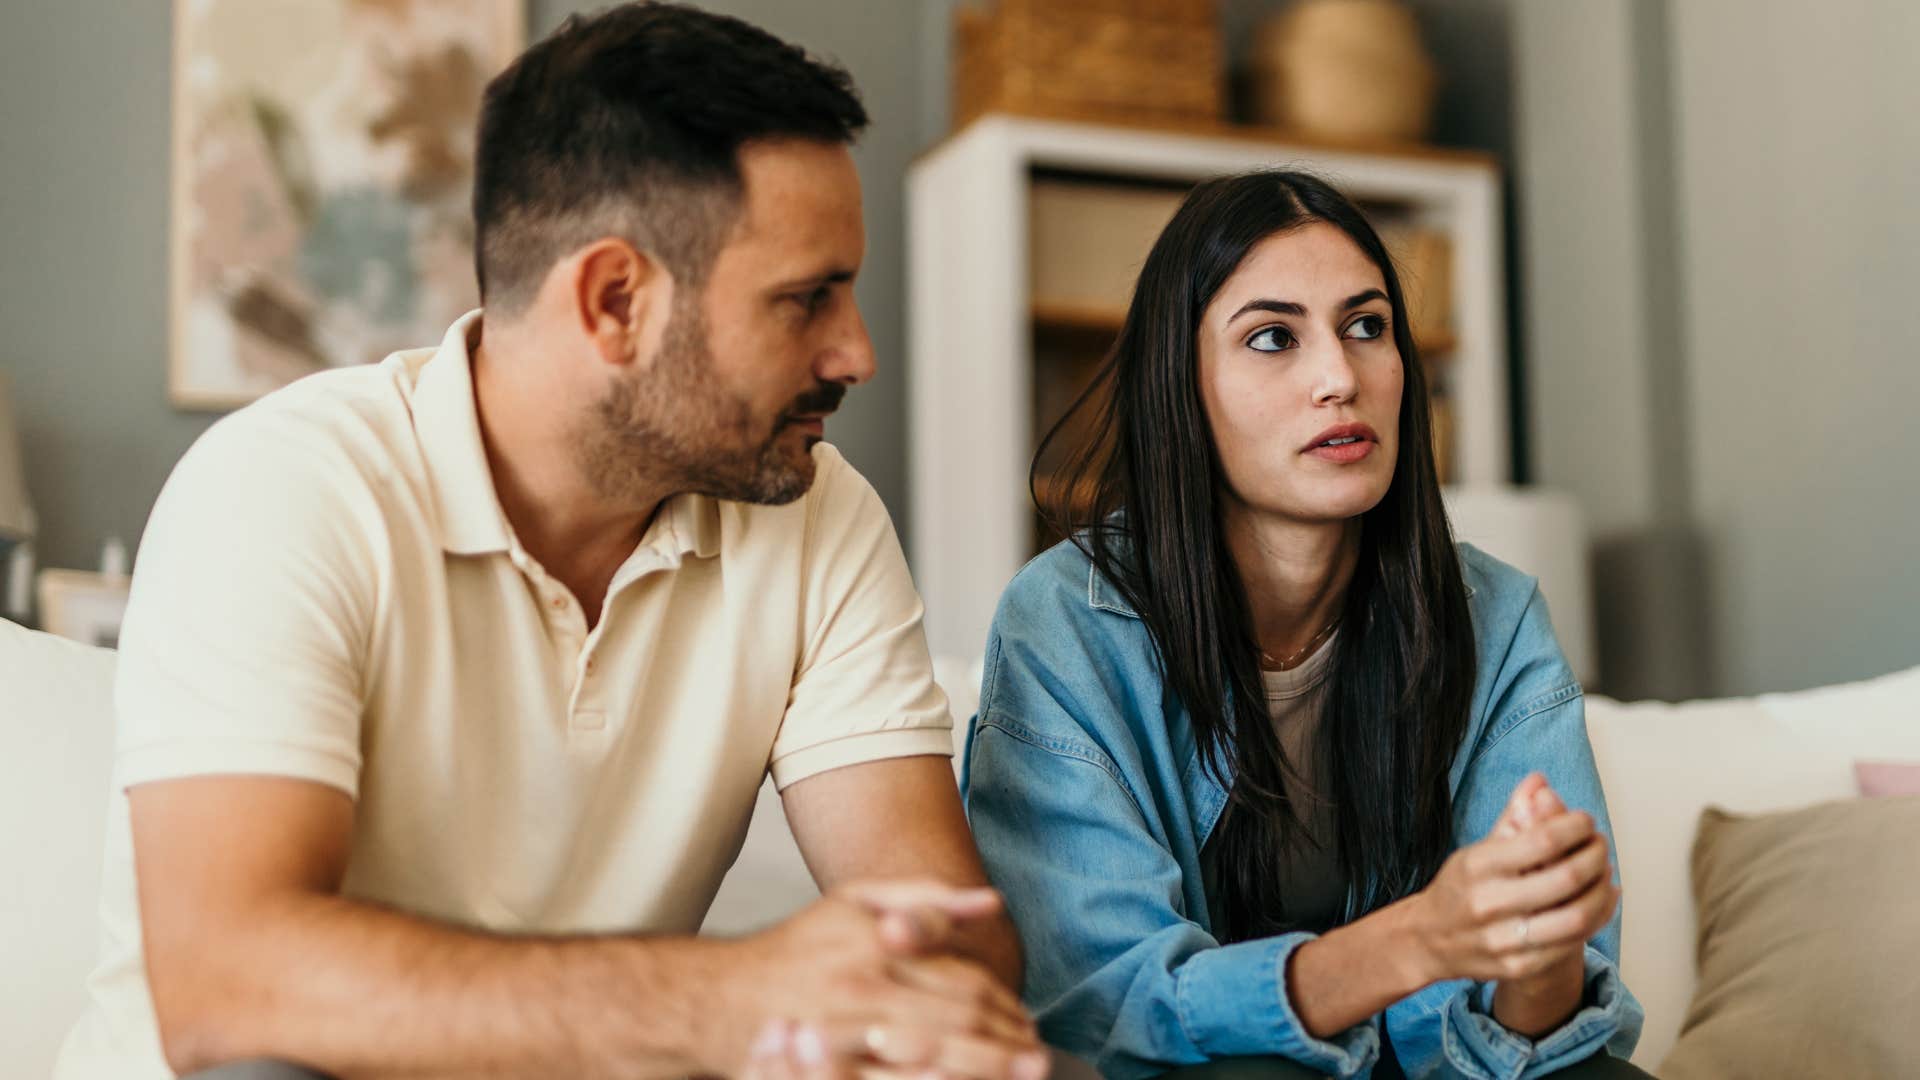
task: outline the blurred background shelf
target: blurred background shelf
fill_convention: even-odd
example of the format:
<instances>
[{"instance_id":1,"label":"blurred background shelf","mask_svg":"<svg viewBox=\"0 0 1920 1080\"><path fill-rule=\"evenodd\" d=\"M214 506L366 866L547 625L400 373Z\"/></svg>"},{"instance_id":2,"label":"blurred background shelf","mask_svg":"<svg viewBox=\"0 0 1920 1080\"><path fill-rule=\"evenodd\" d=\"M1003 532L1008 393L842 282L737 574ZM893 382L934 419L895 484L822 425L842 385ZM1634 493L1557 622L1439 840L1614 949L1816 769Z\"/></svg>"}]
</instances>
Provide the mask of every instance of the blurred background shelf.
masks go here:
<instances>
[{"instance_id":1,"label":"blurred background shelf","mask_svg":"<svg viewBox=\"0 0 1920 1080\"><path fill-rule=\"evenodd\" d=\"M908 174L911 561L927 605L929 639L935 653L977 653L1006 580L1054 536L1035 518L1027 473L1039 440L1086 386L1121 326L1136 275L1154 239L1193 184L1212 176L1261 168L1301 169L1328 179L1364 206L1393 253L1407 290L1410 323L1439 392L1436 411L1443 471L1454 485L1503 485L1512 475L1500 175L1487 155L1287 141L1270 131L1200 123L1174 128L986 114L916 159ZM1042 463L1040 484L1049 484L1052 461Z\"/></svg>"}]
</instances>

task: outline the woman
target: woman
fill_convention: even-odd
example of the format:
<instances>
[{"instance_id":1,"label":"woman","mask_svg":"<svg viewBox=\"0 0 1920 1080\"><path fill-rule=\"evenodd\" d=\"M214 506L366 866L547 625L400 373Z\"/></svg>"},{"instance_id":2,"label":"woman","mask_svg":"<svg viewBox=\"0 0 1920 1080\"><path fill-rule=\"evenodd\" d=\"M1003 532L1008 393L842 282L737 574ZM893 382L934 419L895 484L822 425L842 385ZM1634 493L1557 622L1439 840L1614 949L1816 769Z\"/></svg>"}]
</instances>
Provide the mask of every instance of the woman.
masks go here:
<instances>
[{"instance_id":1,"label":"woman","mask_svg":"<svg viewBox=\"0 0 1920 1080\"><path fill-rule=\"evenodd\" d=\"M1356 208L1323 182L1295 173L1260 173L1205 182L1190 195L1148 256L1123 331L1098 381L1054 432L1092 431L1069 456L1046 512L1070 539L1037 558L1007 588L994 623L964 785L976 838L1028 946L1027 996L1048 1041L1126 1079L1222 1058L1272 1055L1335 1076L1540 1076L1595 1057L1585 1068L1624 1069L1642 1014L1616 973L1619 927L1604 801L1585 731L1580 688L1563 659L1533 580L1450 537L1431 449L1428 394L1390 257Z\"/></svg>"}]
</instances>

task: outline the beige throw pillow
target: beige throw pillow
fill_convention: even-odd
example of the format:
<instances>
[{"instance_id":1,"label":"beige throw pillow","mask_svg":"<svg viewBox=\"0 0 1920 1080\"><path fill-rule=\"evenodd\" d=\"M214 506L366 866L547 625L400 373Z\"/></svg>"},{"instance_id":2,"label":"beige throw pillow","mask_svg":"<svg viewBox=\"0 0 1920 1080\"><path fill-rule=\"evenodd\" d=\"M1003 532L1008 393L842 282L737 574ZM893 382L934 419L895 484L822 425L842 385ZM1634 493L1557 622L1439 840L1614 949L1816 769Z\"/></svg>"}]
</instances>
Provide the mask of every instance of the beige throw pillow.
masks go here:
<instances>
[{"instance_id":1,"label":"beige throw pillow","mask_svg":"<svg viewBox=\"0 0 1920 1080\"><path fill-rule=\"evenodd\" d=\"M1692 879L1698 914L1698 986L1677 1045L1657 1073L1666 1080L1911 1076L1920 1066L1920 797L1826 803L1795 811L1746 817L1709 807L1701 817L1692 856Z\"/></svg>"}]
</instances>

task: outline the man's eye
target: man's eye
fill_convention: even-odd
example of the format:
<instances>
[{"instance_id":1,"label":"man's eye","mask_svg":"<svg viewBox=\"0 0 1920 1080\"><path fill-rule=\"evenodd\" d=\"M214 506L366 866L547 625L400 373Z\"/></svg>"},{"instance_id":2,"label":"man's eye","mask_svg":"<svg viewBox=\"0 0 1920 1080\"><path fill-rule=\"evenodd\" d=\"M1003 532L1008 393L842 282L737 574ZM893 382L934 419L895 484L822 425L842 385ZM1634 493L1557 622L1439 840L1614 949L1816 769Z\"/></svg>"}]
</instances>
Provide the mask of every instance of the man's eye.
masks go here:
<instances>
[{"instance_id":1,"label":"man's eye","mask_svg":"<svg viewBox=\"0 0 1920 1080\"><path fill-rule=\"evenodd\" d=\"M1284 327L1275 326L1262 329L1249 339L1247 345L1257 351L1276 352L1291 348L1296 342L1294 336Z\"/></svg>"},{"instance_id":2,"label":"man's eye","mask_svg":"<svg viewBox=\"0 0 1920 1080\"><path fill-rule=\"evenodd\" d=\"M824 307L831 295L831 290L824 286L805 292L793 294L788 297L809 313L814 313Z\"/></svg>"}]
</instances>

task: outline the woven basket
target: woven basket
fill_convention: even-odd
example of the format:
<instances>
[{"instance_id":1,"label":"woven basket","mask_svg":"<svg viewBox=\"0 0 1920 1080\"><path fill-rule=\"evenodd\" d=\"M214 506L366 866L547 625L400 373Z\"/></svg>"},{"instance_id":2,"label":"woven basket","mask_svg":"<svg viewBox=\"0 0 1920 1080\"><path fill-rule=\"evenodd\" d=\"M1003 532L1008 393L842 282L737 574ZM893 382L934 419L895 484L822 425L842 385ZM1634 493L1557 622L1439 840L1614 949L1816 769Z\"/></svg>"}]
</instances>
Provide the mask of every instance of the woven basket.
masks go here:
<instances>
[{"instance_id":1,"label":"woven basket","mask_svg":"<svg viewBox=\"0 0 1920 1080\"><path fill-rule=\"evenodd\" d=\"M1224 112L1223 55L1214 0L1002 0L991 12L965 6L956 12L953 108L956 129L987 111L1117 123L1158 123L1219 119Z\"/></svg>"},{"instance_id":2,"label":"woven basket","mask_svg":"<svg viewBox=\"0 0 1920 1080\"><path fill-rule=\"evenodd\" d=\"M1250 107L1255 120L1309 135L1339 140L1421 140L1430 133L1437 81L1435 65L1423 44L1413 12L1398 0L1300 0L1260 25L1250 55Z\"/></svg>"}]
</instances>

